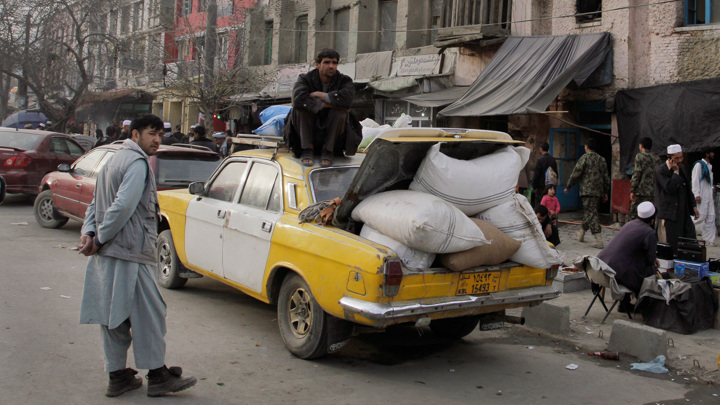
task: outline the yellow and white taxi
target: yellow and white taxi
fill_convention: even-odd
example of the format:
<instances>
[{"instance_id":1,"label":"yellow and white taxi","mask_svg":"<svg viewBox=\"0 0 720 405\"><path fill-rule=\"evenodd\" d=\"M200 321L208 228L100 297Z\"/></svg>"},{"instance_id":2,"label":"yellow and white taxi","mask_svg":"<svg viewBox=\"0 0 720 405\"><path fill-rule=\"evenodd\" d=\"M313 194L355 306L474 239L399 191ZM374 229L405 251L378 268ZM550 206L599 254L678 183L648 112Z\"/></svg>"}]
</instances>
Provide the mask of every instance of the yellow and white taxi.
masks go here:
<instances>
[{"instance_id":1,"label":"yellow and white taxi","mask_svg":"<svg viewBox=\"0 0 720 405\"><path fill-rule=\"evenodd\" d=\"M481 325L488 327L511 319L504 314L505 309L533 305L561 294L551 285L558 268L545 269L529 267L512 262L454 272L440 266L419 270L408 269L393 250L359 236L361 225L351 219L351 211L366 197L386 190L407 189L429 147L438 142L446 142L476 154L491 153L499 147L516 144L507 134L493 131L407 128L387 130L362 153L352 157L336 158L330 167L306 166L284 147L249 150L235 153L223 161L206 183L192 183L188 189L158 192L161 212L158 258L158 283L165 288L181 288L189 278L204 276L220 281L264 302L277 304L279 330L289 352L301 358L315 358L343 348L357 325L375 328L404 323L430 327L438 335L457 338L465 336ZM313 203L342 198L334 214L333 226L324 226L316 221L303 222L298 215Z\"/></svg>"}]
</instances>

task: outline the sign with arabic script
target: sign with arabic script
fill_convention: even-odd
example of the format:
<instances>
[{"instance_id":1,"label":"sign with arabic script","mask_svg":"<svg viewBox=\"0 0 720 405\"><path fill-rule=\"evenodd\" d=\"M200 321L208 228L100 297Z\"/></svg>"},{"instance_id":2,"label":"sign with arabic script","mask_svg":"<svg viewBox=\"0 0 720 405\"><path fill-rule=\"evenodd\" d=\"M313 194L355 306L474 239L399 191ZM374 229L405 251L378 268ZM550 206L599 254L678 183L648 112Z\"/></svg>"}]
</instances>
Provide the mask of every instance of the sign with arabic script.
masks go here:
<instances>
[{"instance_id":1,"label":"sign with arabic script","mask_svg":"<svg viewBox=\"0 0 720 405\"><path fill-rule=\"evenodd\" d=\"M439 73L440 64L442 56L437 54L431 54L427 55L419 55L402 57L398 58L398 65L397 76L409 76L432 75Z\"/></svg>"}]
</instances>

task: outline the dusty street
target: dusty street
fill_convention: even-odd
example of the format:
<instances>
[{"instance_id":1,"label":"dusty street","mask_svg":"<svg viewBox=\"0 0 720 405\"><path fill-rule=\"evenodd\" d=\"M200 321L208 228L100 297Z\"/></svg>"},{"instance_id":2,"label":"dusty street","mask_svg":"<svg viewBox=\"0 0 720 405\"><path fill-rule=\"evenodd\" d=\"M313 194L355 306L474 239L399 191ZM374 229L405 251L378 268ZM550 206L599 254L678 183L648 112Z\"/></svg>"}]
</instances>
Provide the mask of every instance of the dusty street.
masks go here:
<instances>
[{"instance_id":1,"label":"dusty street","mask_svg":"<svg viewBox=\"0 0 720 405\"><path fill-rule=\"evenodd\" d=\"M78 239L80 224L72 221L59 230L42 229L34 220L32 203L27 199L10 196L0 207L0 368L0 402L7 404L173 403L182 404L349 404L361 403L432 404L506 403L511 404L582 404L713 403L711 394L692 392L699 387L671 373L658 376L629 371L629 360L616 362L588 357L582 350L515 326L492 332L476 332L459 342L436 339L429 330L399 328L388 333L358 336L345 351L314 361L299 360L288 354L277 330L275 308L257 301L207 278L190 280L185 288L173 291L161 290L168 305L167 365L179 365L199 380L196 387L166 399L146 398L145 387L112 400L103 396L108 376L104 371L98 326L77 324L86 259L70 249ZM574 370L565 369L571 363L579 366Z\"/></svg>"}]
</instances>

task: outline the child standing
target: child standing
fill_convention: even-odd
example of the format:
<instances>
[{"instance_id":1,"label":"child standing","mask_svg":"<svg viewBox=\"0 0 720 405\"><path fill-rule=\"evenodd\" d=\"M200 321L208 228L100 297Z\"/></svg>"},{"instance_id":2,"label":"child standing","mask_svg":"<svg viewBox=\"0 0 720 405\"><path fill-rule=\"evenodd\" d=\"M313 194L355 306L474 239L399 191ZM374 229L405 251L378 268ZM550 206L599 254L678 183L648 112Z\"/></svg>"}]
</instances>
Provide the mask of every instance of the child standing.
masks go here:
<instances>
[{"instance_id":1,"label":"child standing","mask_svg":"<svg viewBox=\"0 0 720 405\"><path fill-rule=\"evenodd\" d=\"M545 206L548 210L549 215L554 225L557 225L557 216L561 209L558 198L556 196L556 185L548 185L544 196L541 201L541 205Z\"/></svg>"}]
</instances>

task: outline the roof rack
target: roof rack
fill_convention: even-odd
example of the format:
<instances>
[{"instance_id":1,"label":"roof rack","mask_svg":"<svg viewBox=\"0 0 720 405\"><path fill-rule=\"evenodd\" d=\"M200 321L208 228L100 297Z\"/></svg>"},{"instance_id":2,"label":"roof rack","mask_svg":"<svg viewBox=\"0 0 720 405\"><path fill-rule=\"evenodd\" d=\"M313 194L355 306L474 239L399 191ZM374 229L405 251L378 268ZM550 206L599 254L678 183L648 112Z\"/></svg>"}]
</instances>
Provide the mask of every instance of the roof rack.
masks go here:
<instances>
[{"instance_id":1,"label":"roof rack","mask_svg":"<svg viewBox=\"0 0 720 405\"><path fill-rule=\"evenodd\" d=\"M273 148L278 148L285 145L283 137L279 136L271 136L248 134L237 134L237 136L226 138L233 143L259 146L263 146Z\"/></svg>"},{"instance_id":2,"label":"roof rack","mask_svg":"<svg viewBox=\"0 0 720 405\"><path fill-rule=\"evenodd\" d=\"M201 145L195 145L183 143L174 143L166 146L172 146L184 148L201 150L214 152L209 148Z\"/></svg>"}]
</instances>

